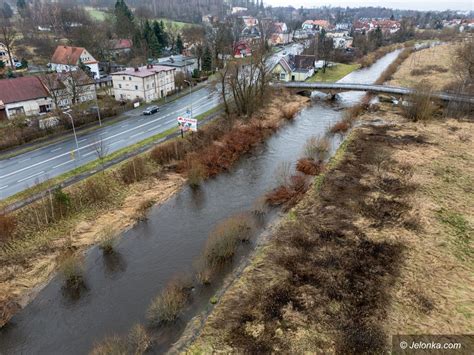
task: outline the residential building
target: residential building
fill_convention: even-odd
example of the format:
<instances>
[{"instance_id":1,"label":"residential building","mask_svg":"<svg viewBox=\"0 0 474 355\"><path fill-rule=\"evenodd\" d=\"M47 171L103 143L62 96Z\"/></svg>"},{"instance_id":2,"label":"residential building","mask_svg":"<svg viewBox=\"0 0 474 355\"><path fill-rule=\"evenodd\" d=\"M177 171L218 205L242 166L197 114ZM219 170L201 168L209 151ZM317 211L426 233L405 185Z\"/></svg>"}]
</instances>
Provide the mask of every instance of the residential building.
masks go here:
<instances>
[{"instance_id":1,"label":"residential building","mask_svg":"<svg viewBox=\"0 0 474 355\"><path fill-rule=\"evenodd\" d=\"M246 41L239 41L234 45L233 52L234 58L242 58L247 57L252 55L252 51L250 46L248 42Z\"/></svg>"},{"instance_id":2,"label":"residential building","mask_svg":"<svg viewBox=\"0 0 474 355\"><path fill-rule=\"evenodd\" d=\"M58 46L55 51L51 60L51 69L59 73L64 72L74 71L78 70L81 65L81 63L87 67L88 67L91 73L95 79L99 79L100 77L98 61L84 48L80 47L62 46Z\"/></svg>"},{"instance_id":3,"label":"residential building","mask_svg":"<svg viewBox=\"0 0 474 355\"><path fill-rule=\"evenodd\" d=\"M290 55L280 59L280 60L275 66L272 70L272 74L275 79L286 82L293 81L304 81L315 74L315 56L307 55Z\"/></svg>"},{"instance_id":4,"label":"residential building","mask_svg":"<svg viewBox=\"0 0 474 355\"><path fill-rule=\"evenodd\" d=\"M174 76L176 69L171 67L166 66L149 64L149 65L141 67L130 68L117 72L111 74L113 82L114 93L115 99L119 101L126 100L140 100L148 102L164 97L175 91L175 85Z\"/></svg>"},{"instance_id":5,"label":"residential building","mask_svg":"<svg viewBox=\"0 0 474 355\"><path fill-rule=\"evenodd\" d=\"M275 22L273 25L273 31L270 38L270 44L274 45L285 44L290 43L292 40L292 34L288 33L288 29L286 23L280 22Z\"/></svg>"},{"instance_id":6,"label":"residential building","mask_svg":"<svg viewBox=\"0 0 474 355\"><path fill-rule=\"evenodd\" d=\"M17 116L32 116L49 113L53 107L53 102L48 91L39 78L34 76L24 77L0 80L0 119L11 119Z\"/></svg>"},{"instance_id":7,"label":"residential building","mask_svg":"<svg viewBox=\"0 0 474 355\"><path fill-rule=\"evenodd\" d=\"M326 20L306 20L302 25L302 29L305 30L309 30L320 31L323 29L328 30L330 27L330 23Z\"/></svg>"},{"instance_id":8,"label":"residential building","mask_svg":"<svg viewBox=\"0 0 474 355\"><path fill-rule=\"evenodd\" d=\"M380 28L384 34L391 34L395 33L399 30L401 26L400 22L395 20L380 19L378 20L361 20L355 21L353 27L355 32L362 33L367 33L372 31L376 29L376 28Z\"/></svg>"},{"instance_id":9,"label":"residential building","mask_svg":"<svg viewBox=\"0 0 474 355\"><path fill-rule=\"evenodd\" d=\"M73 105L89 101L95 101L97 98L95 85L95 81L88 76L85 72L79 69L79 70L73 72L59 73L49 73L39 78L43 84L47 89L54 104L58 108L67 108Z\"/></svg>"},{"instance_id":10,"label":"residential building","mask_svg":"<svg viewBox=\"0 0 474 355\"><path fill-rule=\"evenodd\" d=\"M117 56L121 56L129 54L131 52L133 45L131 40L129 39L114 39L109 41L109 51L112 55Z\"/></svg>"},{"instance_id":11,"label":"residential building","mask_svg":"<svg viewBox=\"0 0 474 355\"><path fill-rule=\"evenodd\" d=\"M181 72L186 74L191 75L195 69L199 69L198 62L197 58L192 56L176 55L167 57L159 58L156 62L152 63L157 65L164 66L177 69L176 72Z\"/></svg>"}]
</instances>

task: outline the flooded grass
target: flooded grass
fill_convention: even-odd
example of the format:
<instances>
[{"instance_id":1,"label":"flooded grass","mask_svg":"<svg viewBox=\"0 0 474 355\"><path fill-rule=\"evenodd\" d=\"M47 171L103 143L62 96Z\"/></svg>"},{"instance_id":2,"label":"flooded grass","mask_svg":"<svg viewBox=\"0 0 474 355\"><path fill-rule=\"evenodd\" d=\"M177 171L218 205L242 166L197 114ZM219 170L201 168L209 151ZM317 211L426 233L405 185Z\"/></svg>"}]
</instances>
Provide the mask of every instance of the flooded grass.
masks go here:
<instances>
[{"instance_id":1,"label":"flooded grass","mask_svg":"<svg viewBox=\"0 0 474 355\"><path fill-rule=\"evenodd\" d=\"M174 280L168 284L162 292L157 296L155 298L148 309L147 318L151 325L156 327L162 324L175 321L180 315L186 306L189 296L189 292L185 284L177 280Z\"/></svg>"}]
</instances>

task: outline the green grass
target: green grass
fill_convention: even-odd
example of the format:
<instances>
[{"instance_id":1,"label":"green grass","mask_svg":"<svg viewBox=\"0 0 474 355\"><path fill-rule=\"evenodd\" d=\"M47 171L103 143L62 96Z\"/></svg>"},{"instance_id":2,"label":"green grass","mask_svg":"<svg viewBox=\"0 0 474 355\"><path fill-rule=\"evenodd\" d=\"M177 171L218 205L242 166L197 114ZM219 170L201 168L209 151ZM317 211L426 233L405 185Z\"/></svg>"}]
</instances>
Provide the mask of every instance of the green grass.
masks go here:
<instances>
[{"instance_id":1,"label":"green grass","mask_svg":"<svg viewBox=\"0 0 474 355\"><path fill-rule=\"evenodd\" d=\"M105 157L102 161L98 159L76 168L63 174L17 193L1 201L0 202L0 208L3 208L9 205L27 198L35 194L59 184L74 176L99 168L103 164L105 164L121 156L132 152L142 147L165 137L177 131L177 127L173 127L165 131L147 138L134 144L118 150ZM199 122L222 109L222 105L219 105L195 117Z\"/></svg>"},{"instance_id":2,"label":"green grass","mask_svg":"<svg viewBox=\"0 0 474 355\"><path fill-rule=\"evenodd\" d=\"M438 219L447 227L448 231L454 239L453 241L456 248L456 256L464 261L472 260L474 254L474 250L472 244L472 236L474 232L474 228L471 227L469 223L463 215L454 211L442 208L437 214Z\"/></svg>"},{"instance_id":3,"label":"green grass","mask_svg":"<svg viewBox=\"0 0 474 355\"><path fill-rule=\"evenodd\" d=\"M98 21L103 21L106 19L107 15L107 13L103 11L90 7L85 7L85 9L93 20Z\"/></svg>"},{"instance_id":4,"label":"green grass","mask_svg":"<svg viewBox=\"0 0 474 355\"><path fill-rule=\"evenodd\" d=\"M317 73L307 80L307 82L334 82L339 80L348 74L355 70L361 66L358 64L338 64L333 67L327 68L324 74L322 70L319 70Z\"/></svg>"},{"instance_id":5,"label":"green grass","mask_svg":"<svg viewBox=\"0 0 474 355\"><path fill-rule=\"evenodd\" d=\"M159 21L163 21L166 27L168 23L170 23L175 26L179 29L181 29L186 26L198 26L195 24L188 23L172 20L164 18L157 18L153 20Z\"/></svg>"}]
</instances>

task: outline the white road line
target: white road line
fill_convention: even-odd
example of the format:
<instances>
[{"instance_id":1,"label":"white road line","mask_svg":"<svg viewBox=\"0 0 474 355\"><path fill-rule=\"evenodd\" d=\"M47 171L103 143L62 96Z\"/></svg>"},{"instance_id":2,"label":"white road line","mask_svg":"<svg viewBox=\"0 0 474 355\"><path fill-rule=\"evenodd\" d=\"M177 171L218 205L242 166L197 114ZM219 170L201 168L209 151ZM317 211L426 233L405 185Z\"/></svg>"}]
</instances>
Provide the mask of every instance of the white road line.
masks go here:
<instances>
[{"instance_id":1,"label":"white road line","mask_svg":"<svg viewBox=\"0 0 474 355\"><path fill-rule=\"evenodd\" d=\"M78 143L79 143L83 142L87 140L87 138L79 140L78 139Z\"/></svg>"},{"instance_id":2,"label":"white road line","mask_svg":"<svg viewBox=\"0 0 474 355\"><path fill-rule=\"evenodd\" d=\"M32 157L31 157L17 161L20 163L28 161L32 159Z\"/></svg>"},{"instance_id":3,"label":"white road line","mask_svg":"<svg viewBox=\"0 0 474 355\"><path fill-rule=\"evenodd\" d=\"M7 185L0 187L0 190L2 190L8 187L10 185Z\"/></svg>"},{"instance_id":4,"label":"white road line","mask_svg":"<svg viewBox=\"0 0 474 355\"><path fill-rule=\"evenodd\" d=\"M56 148L50 151L52 153L60 150L64 148L60 147L58 148Z\"/></svg>"},{"instance_id":5,"label":"white road line","mask_svg":"<svg viewBox=\"0 0 474 355\"><path fill-rule=\"evenodd\" d=\"M121 139L117 141L110 144L109 145L110 148L112 146L123 141L125 140L123 139Z\"/></svg>"},{"instance_id":6,"label":"white road line","mask_svg":"<svg viewBox=\"0 0 474 355\"><path fill-rule=\"evenodd\" d=\"M70 154L70 151L45 160L17 170L13 172L0 176L0 178L3 178L11 176L23 171L27 170L40 165L56 159ZM159 117L155 119L123 131L105 138L101 141L106 141L114 138L121 135L129 132L134 131L143 127L151 124L159 120L163 119L163 117ZM88 148L94 145L96 143L91 143L78 148L81 150ZM205 100L209 100L208 99L207 95L199 100L196 100L195 103ZM172 114L179 112L187 112L182 109L173 112ZM72 150L77 152L77 149Z\"/></svg>"},{"instance_id":7,"label":"white road line","mask_svg":"<svg viewBox=\"0 0 474 355\"><path fill-rule=\"evenodd\" d=\"M41 171L41 172L34 174L22 179L17 181L18 182L20 183L21 182L31 179L31 178L39 175L44 174L44 171Z\"/></svg>"},{"instance_id":8,"label":"white road line","mask_svg":"<svg viewBox=\"0 0 474 355\"><path fill-rule=\"evenodd\" d=\"M67 164L73 162L73 160L69 160L69 161L64 162L53 167L51 168L54 169L55 169L62 166Z\"/></svg>"},{"instance_id":9,"label":"white road line","mask_svg":"<svg viewBox=\"0 0 474 355\"><path fill-rule=\"evenodd\" d=\"M82 157L85 157L95 153L97 152L93 151L82 155Z\"/></svg>"},{"instance_id":10,"label":"white road line","mask_svg":"<svg viewBox=\"0 0 474 355\"><path fill-rule=\"evenodd\" d=\"M138 133L137 133L130 136L130 138L137 137L135 136L141 135L145 133L145 131L143 131Z\"/></svg>"}]
</instances>

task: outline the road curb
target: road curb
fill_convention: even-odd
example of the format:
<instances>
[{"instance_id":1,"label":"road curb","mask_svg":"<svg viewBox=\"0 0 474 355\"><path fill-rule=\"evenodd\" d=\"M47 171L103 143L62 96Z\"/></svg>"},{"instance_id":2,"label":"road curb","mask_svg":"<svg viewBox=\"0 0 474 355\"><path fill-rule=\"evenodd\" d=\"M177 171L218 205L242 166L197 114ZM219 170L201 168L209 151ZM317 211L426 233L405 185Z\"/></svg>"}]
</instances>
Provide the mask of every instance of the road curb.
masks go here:
<instances>
[{"instance_id":1,"label":"road curb","mask_svg":"<svg viewBox=\"0 0 474 355\"><path fill-rule=\"evenodd\" d=\"M40 192L36 193L29 197L6 206L4 209L5 212L12 212L39 200L58 189L70 186L109 168L126 160L141 154L157 145L180 136L180 132L176 130L176 132L146 144L130 152L124 154L103 164L100 168L96 168L71 177L62 182ZM223 110L218 111L213 113L201 121L200 122L200 126L213 120L222 114Z\"/></svg>"}]
</instances>

